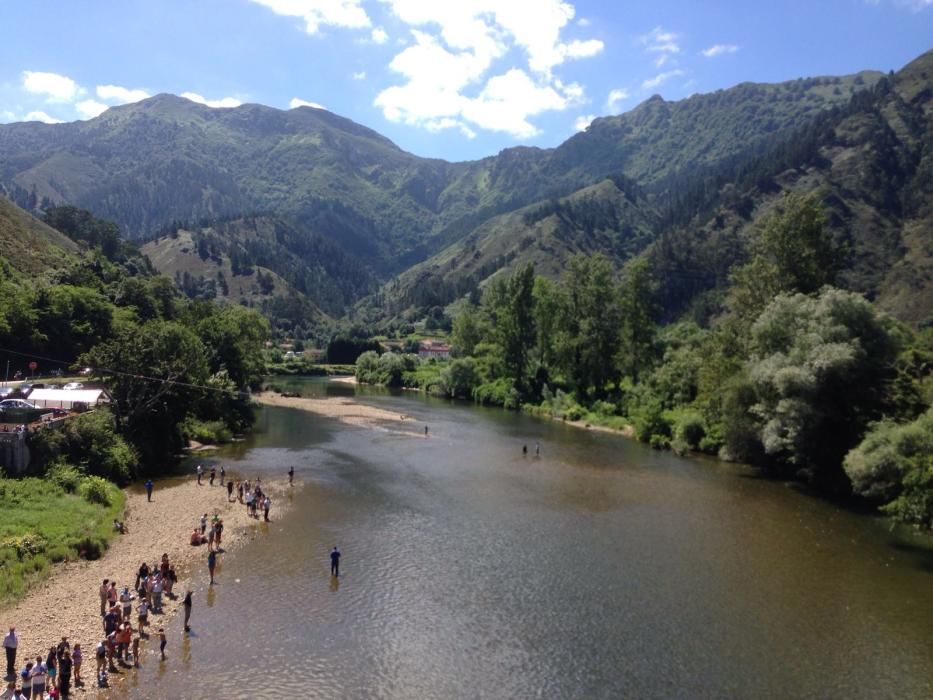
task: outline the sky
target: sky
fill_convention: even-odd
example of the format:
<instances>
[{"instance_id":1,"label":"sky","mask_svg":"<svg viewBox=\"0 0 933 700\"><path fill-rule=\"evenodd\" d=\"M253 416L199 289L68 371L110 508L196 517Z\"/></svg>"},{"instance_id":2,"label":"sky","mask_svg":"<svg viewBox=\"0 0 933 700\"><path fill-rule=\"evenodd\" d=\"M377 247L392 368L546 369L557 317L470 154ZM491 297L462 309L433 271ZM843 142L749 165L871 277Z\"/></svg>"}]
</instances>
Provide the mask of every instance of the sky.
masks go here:
<instances>
[{"instance_id":1,"label":"sky","mask_svg":"<svg viewBox=\"0 0 933 700\"><path fill-rule=\"evenodd\" d=\"M672 101L748 81L775 82L809 76L849 74L863 69L896 70L933 46L933 0L791 0L767 2L696 0L359 0L84 0L80 2L0 0L0 122L86 120L111 107L167 91L222 109L253 101L285 110L305 105L323 108L374 129L414 154L456 161L481 158L517 144L552 148L586 127L594 117L626 112L655 93Z\"/></svg>"}]
</instances>

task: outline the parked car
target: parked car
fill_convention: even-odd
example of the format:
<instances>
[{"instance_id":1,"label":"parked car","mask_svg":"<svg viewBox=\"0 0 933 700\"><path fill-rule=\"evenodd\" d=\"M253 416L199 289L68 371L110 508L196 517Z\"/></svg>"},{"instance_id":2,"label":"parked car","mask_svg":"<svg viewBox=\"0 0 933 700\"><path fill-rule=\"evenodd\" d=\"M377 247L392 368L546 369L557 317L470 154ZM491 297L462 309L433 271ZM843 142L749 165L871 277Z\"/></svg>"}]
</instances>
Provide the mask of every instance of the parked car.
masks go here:
<instances>
[{"instance_id":1,"label":"parked car","mask_svg":"<svg viewBox=\"0 0 933 700\"><path fill-rule=\"evenodd\" d=\"M62 388L65 390L76 390L84 388L84 384L79 382L70 382L65 384Z\"/></svg>"},{"instance_id":2,"label":"parked car","mask_svg":"<svg viewBox=\"0 0 933 700\"><path fill-rule=\"evenodd\" d=\"M14 390L13 387L0 387L0 399L8 397Z\"/></svg>"},{"instance_id":3,"label":"parked car","mask_svg":"<svg viewBox=\"0 0 933 700\"><path fill-rule=\"evenodd\" d=\"M49 412L49 409L41 409L32 403L22 399L7 399L0 402L0 422L23 423L29 423L36 420L43 414Z\"/></svg>"},{"instance_id":4,"label":"parked car","mask_svg":"<svg viewBox=\"0 0 933 700\"><path fill-rule=\"evenodd\" d=\"M36 405L23 399L8 399L0 401L0 410L15 409L37 409Z\"/></svg>"}]
</instances>

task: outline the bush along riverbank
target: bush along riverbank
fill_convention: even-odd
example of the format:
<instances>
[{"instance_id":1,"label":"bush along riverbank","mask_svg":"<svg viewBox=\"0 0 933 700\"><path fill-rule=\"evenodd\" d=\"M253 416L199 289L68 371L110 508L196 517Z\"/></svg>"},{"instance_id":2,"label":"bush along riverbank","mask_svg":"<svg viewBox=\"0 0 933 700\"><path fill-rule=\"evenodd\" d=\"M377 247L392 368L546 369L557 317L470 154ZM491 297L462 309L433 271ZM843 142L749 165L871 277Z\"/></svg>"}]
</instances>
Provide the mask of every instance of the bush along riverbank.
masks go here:
<instances>
[{"instance_id":1,"label":"bush along riverbank","mask_svg":"<svg viewBox=\"0 0 933 700\"><path fill-rule=\"evenodd\" d=\"M892 319L859 294L832 286L843 254L825 232L822 209L813 197L787 196L754 234L748 246L748 262L731 270L727 284L706 299L705 308L667 325L658 325L654 274L648 259L634 259L618 274L604 255L577 256L558 283L535 274L531 265L487 282L479 305L466 305L454 321L450 339L456 357L449 362L421 361L413 355L367 352L358 357L356 375L359 382L418 388L431 393L623 430L629 424L637 438L657 448L696 451L753 464L774 478L800 480L830 497L868 501L899 521L930 530L933 522L933 329L914 330Z\"/></svg>"},{"instance_id":2,"label":"bush along riverbank","mask_svg":"<svg viewBox=\"0 0 933 700\"><path fill-rule=\"evenodd\" d=\"M46 478L0 479L0 605L6 605L24 596L31 586L43 580L54 563L79 559L96 559L106 550L115 533L113 519L122 519L125 496L114 484L99 477L87 476L71 467L59 463L50 469Z\"/></svg>"}]
</instances>

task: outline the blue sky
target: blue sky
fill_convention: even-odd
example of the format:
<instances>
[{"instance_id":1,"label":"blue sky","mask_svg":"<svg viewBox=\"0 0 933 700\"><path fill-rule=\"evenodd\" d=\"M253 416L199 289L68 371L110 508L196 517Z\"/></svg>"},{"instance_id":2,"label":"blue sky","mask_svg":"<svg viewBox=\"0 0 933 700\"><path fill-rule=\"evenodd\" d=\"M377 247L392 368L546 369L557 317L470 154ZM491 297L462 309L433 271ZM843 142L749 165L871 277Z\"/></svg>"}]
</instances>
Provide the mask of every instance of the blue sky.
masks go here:
<instances>
[{"instance_id":1,"label":"blue sky","mask_svg":"<svg viewBox=\"0 0 933 700\"><path fill-rule=\"evenodd\" d=\"M284 109L304 103L320 106L373 128L415 154L457 160L479 158L519 144L549 147L561 143L595 116L625 112L656 92L672 100L749 81L772 82L806 76L847 74L863 69L895 70L933 45L933 0L821 0L773 2L534 0L95 0L70 2L0 0L0 122L87 119L108 107L162 92L182 94L218 107L256 102Z\"/></svg>"}]
</instances>

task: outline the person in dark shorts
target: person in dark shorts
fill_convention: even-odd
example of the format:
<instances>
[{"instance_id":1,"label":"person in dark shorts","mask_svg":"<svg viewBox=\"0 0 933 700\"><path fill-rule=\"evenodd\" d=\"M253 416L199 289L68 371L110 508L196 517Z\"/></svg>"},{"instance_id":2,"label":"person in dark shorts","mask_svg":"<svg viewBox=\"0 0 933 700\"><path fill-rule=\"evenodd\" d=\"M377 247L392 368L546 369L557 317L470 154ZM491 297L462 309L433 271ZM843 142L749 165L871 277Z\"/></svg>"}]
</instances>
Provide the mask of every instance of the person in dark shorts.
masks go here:
<instances>
[{"instance_id":1,"label":"person in dark shorts","mask_svg":"<svg viewBox=\"0 0 933 700\"><path fill-rule=\"evenodd\" d=\"M294 472L294 468L295 467L291 466L288 471L289 485L292 486L293 484Z\"/></svg>"},{"instance_id":2,"label":"person in dark shorts","mask_svg":"<svg viewBox=\"0 0 933 700\"><path fill-rule=\"evenodd\" d=\"M212 486L214 485L214 481L216 476L216 467L212 466L210 472L209 485Z\"/></svg>"},{"instance_id":3,"label":"person in dark shorts","mask_svg":"<svg viewBox=\"0 0 933 700\"><path fill-rule=\"evenodd\" d=\"M341 554L336 545L330 553L331 565L331 575L339 578L339 566Z\"/></svg>"},{"instance_id":4,"label":"person in dark shorts","mask_svg":"<svg viewBox=\"0 0 933 700\"><path fill-rule=\"evenodd\" d=\"M147 494L147 501L151 503L151 499L153 488L153 483L151 479L150 479L145 482L145 487Z\"/></svg>"},{"instance_id":5,"label":"person in dark shorts","mask_svg":"<svg viewBox=\"0 0 933 700\"><path fill-rule=\"evenodd\" d=\"M207 561L209 570L210 578L210 584L213 585L214 583L214 575L216 563L216 551L211 550L208 555Z\"/></svg>"},{"instance_id":6,"label":"person in dark shorts","mask_svg":"<svg viewBox=\"0 0 933 700\"><path fill-rule=\"evenodd\" d=\"M232 500L232 496L234 488L234 483L232 479L228 480L226 484L228 493L228 502Z\"/></svg>"},{"instance_id":7,"label":"person in dark shorts","mask_svg":"<svg viewBox=\"0 0 933 700\"><path fill-rule=\"evenodd\" d=\"M160 645L160 649L161 659L165 661L165 649L167 642L166 636L163 628L159 628Z\"/></svg>"}]
</instances>

